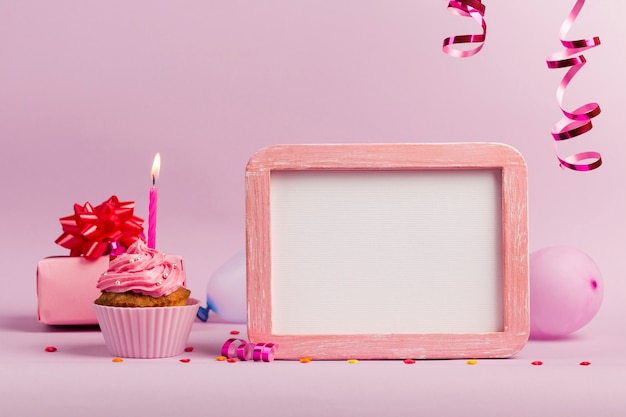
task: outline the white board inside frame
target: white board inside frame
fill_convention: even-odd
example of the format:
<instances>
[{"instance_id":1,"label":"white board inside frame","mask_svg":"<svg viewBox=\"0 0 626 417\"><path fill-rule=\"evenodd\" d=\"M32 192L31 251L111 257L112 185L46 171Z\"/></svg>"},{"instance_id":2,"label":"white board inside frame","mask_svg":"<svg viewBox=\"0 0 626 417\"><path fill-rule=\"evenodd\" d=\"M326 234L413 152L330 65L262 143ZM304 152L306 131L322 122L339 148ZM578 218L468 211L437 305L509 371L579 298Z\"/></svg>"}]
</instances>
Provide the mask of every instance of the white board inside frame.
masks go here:
<instances>
[{"instance_id":1,"label":"white board inside frame","mask_svg":"<svg viewBox=\"0 0 626 417\"><path fill-rule=\"evenodd\" d=\"M500 170L449 171L282 171L271 175L272 295L272 318L274 334L374 334L384 332L404 334L411 333L501 332L503 326L501 274L501 191Z\"/></svg>"}]
</instances>

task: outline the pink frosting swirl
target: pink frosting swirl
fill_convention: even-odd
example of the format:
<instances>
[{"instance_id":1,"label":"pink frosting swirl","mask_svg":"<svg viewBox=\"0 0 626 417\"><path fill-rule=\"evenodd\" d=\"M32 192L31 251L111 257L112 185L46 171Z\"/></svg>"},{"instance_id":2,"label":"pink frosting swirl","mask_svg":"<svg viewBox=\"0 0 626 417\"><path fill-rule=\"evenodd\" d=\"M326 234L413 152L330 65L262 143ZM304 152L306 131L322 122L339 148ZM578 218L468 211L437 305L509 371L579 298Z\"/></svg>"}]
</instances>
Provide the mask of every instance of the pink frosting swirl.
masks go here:
<instances>
[{"instance_id":1,"label":"pink frosting swirl","mask_svg":"<svg viewBox=\"0 0 626 417\"><path fill-rule=\"evenodd\" d=\"M129 247L126 252L118 256L110 262L108 270L100 276L96 287L102 291L120 293L130 291L150 296L154 298L170 294L185 284L185 274L182 266L167 259L166 255L153 249L148 248L143 239L139 239Z\"/></svg>"}]
</instances>

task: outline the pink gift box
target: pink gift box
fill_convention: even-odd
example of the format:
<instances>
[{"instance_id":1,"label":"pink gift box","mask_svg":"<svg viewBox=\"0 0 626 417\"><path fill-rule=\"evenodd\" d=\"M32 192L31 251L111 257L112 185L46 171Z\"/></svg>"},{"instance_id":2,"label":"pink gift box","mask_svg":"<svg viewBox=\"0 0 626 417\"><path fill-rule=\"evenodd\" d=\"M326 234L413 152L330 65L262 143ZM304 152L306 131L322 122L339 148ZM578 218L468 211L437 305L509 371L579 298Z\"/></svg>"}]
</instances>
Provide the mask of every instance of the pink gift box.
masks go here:
<instances>
[{"instance_id":1,"label":"pink gift box","mask_svg":"<svg viewBox=\"0 0 626 417\"><path fill-rule=\"evenodd\" d=\"M109 256L105 256L92 260L82 257L56 256L42 259L38 262L37 273L38 320L43 323L53 325L97 325L98 321L93 309L93 302L101 295L96 285L100 275L108 269ZM168 260L179 264L183 269L183 263L181 257L174 255L167 255Z\"/></svg>"},{"instance_id":2,"label":"pink gift box","mask_svg":"<svg viewBox=\"0 0 626 417\"><path fill-rule=\"evenodd\" d=\"M92 305L95 299L99 298L100 292L96 286L99 276L108 269L109 261L109 256L105 256L92 260L82 257L58 256L43 259L38 262L37 271L38 319L42 323L58 325L93 325L98 323Z\"/></svg>"}]
</instances>

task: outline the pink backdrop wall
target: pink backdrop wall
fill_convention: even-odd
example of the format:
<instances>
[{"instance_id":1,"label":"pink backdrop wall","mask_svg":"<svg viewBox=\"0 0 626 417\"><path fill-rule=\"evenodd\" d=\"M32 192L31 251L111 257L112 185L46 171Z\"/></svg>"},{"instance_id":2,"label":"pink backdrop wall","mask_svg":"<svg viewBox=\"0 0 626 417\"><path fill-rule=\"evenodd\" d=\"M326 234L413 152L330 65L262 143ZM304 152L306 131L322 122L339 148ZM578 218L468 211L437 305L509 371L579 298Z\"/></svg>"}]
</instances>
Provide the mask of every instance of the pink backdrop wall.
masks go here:
<instances>
[{"instance_id":1,"label":"pink backdrop wall","mask_svg":"<svg viewBox=\"0 0 626 417\"><path fill-rule=\"evenodd\" d=\"M550 128L561 117L554 95L564 71L547 69L544 58L560 49L557 30L574 2L562 0L521 4L501 1L487 2L488 39L483 50L472 59L454 59L441 53L441 41L449 35L477 32L476 22L447 13L445 1L274 1L270 2L148 1L0 1L0 138L3 158L0 167L0 239L5 283L13 291L0 294L0 309L35 315L35 262L46 256L68 253L53 242L60 233L59 217L71 214L73 202L101 203L112 194L137 202L137 214L146 218L152 158L158 150L162 157L158 238L158 248L185 256L190 289L201 299L211 273L244 245L244 167L251 153L264 146L279 143L498 141L520 149L529 166L531 250L554 244L571 244L589 253L598 263L606 281L605 303L593 326L611 329L623 315L626 286L622 278L626 202L623 191L625 145L622 135L624 85L622 55L626 49L625 2L614 0L587 2L570 37L600 36L604 44L586 53L588 63L573 81L564 101L570 109L594 100L604 109L592 130L563 149L602 151L605 164L589 174L559 170L553 152Z\"/></svg>"}]
</instances>

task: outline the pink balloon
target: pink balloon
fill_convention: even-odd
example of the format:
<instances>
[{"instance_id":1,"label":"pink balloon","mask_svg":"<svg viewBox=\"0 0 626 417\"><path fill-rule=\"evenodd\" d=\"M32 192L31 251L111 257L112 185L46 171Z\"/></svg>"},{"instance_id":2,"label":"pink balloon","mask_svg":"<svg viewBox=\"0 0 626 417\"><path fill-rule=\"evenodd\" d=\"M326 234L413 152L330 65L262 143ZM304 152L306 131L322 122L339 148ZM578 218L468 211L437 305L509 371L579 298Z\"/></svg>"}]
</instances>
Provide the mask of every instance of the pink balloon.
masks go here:
<instances>
[{"instance_id":1,"label":"pink balloon","mask_svg":"<svg viewBox=\"0 0 626 417\"><path fill-rule=\"evenodd\" d=\"M534 339L552 339L565 336L583 327L595 316L599 309L603 298L603 280L597 265L587 254L575 248L564 246L554 246L538 250L530 254L530 310L531 328L530 337Z\"/></svg>"}]
</instances>

